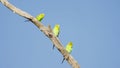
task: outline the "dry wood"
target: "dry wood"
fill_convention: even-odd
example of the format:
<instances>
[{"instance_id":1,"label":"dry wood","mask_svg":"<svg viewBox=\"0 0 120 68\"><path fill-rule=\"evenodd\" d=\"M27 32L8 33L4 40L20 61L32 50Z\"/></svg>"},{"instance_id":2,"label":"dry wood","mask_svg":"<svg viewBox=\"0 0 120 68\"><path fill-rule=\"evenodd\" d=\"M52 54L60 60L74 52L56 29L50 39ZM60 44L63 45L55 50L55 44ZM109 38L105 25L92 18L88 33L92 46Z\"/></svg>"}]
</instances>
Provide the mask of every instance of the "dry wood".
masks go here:
<instances>
[{"instance_id":1,"label":"dry wood","mask_svg":"<svg viewBox=\"0 0 120 68\"><path fill-rule=\"evenodd\" d=\"M51 41L59 51L65 58L70 65L74 68L80 68L79 64L78 63L65 49L62 45L59 39L56 37L55 36L53 33L51 28L50 25L47 27L43 25L43 24L36 20L38 19L35 18L31 15L26 12L25 12L18 8L13 5L6 0L0 0L0 2L14 13L15 13L29 20L43 32Z\"/></svg>"}]
</instances>

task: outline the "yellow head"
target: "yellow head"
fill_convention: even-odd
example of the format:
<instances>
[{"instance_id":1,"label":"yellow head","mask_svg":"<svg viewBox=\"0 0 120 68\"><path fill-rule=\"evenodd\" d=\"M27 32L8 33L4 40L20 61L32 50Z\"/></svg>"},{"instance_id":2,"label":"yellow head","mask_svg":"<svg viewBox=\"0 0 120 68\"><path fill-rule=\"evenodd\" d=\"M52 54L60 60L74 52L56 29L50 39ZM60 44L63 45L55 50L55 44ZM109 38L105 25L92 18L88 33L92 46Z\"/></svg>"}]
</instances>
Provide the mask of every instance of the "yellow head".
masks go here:
<instances>
[{"instance_id":1,"label":"yellow head","mask_svg":"<svg viewBox=\"0 0 120 68\"><path fill-rule=\"evenodd\" d=\"M45 15L46 14L42 13L38 15L40 15L40 17L44 17Z\"/></svg>"},{"instance_id":2,"label":"yellow head","mask_svg":"<svg viewBox=\"0 0 120 68\"><path fill-rule=\"evenodd\" d=\"M71 42L70 42L67 44L71 47L73 47L73 43Z\"/></svg>"},{"instance_id":3,"label":"yellow head","mask_svg":"<svg viewBox=\"0 0 120 68\"><path fill-rule=\"evenodd\" d=\"M55 28L59 30L60 29L60 25L58 23L57 25L56 23Z\"/></svg>"}]
</instances>

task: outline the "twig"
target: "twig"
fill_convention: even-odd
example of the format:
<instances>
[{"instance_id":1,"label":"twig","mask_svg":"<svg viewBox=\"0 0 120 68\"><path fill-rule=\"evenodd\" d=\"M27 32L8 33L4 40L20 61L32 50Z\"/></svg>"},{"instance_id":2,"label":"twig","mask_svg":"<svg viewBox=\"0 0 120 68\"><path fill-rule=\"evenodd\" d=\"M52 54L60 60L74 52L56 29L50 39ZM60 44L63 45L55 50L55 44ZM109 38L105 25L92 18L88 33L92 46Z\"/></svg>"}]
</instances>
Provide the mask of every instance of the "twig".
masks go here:
<instances>
[{"instance_id":1,"label":"twig","mask_svg":"<svg viewBox=\"0 0 120 68\"><path fill-rule=\"evenodd\" d=\"M36 26L48 37L59 51L65 58L70 65L74 68L80 68L79 64L77 62L65 49L62 45L57 37L55 37L50 26L50 25L47 27L43 25L43 24L36 20L38 19L35 18L31 15L26 12L22 11L22 10L17 8L13 5L11 4L6 0L0 0L0 2L14 13L15 13L23 17L28 19Z\"/></svg>"}]
</instances>

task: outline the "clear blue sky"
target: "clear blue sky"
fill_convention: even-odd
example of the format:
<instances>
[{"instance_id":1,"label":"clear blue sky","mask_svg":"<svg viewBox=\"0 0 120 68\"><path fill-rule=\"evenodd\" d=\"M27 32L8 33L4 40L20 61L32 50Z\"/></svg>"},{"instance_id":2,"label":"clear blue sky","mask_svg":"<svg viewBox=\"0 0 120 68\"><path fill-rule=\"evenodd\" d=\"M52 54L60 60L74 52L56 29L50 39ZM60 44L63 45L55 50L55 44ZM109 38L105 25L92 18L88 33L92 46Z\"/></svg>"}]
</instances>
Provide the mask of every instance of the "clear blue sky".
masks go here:
<instances>
[{"instance_id":1,"label":"clear blue sky","mask_svg":"<svg viewBox=\"0 0 120 68\"><path fill-rule=\"evenodd\" d=\"M17 7L29 13L34 16L35 16L40 13L45 13L46 15L42 23L47 26L47 25L51 25L53 28L56 23L60 24L61 28L61 32L59 38L64 46L70 41L73 41L74 47L73 46L73 51L71 55L77 60L81 67L82 68L120 68L120 0L59 0L36 0L28 0L30 1L24 0L19 0L21 1L13 0L8 0ZM34 25L30 22L24 22L26 19L16 14L12 13L9 9L5 7L0 3L0 23L1 21L0 30L0 68L71 68L69 64L65 61L62 65L61 62L63 58L63 57L59 52L57 49L52 50L52 44L50 40Z\"/></svg>"}]
</instances>

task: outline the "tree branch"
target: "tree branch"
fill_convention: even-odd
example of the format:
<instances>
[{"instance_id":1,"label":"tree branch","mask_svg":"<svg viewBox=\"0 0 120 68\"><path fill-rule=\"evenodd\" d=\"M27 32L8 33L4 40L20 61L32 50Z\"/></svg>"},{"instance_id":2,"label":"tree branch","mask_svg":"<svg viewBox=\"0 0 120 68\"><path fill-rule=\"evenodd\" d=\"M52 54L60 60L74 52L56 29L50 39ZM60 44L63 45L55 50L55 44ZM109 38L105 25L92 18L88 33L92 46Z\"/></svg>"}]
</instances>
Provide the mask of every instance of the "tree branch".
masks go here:
<instances>
[{"instance_id":1,"label":"tree branch","mask_svg":"<svg viewBox=\"0 0 120 68\"><path fill-rule=\"evenodd\" d=\"M35 18L31 15L26 12L22 11L22 10L17 8L13 5L11 4L6 0L0 0L0 2L14 13L15 13L23 17L28 19L36 26L48 37L59 51L65 58L70 65L74 68L80 68L79 64L77 62L65 49L60 42L58 38L54 35L50 26L50 25L47 27L45 26L41 23Z\"/></svg>"}]
</instances>

